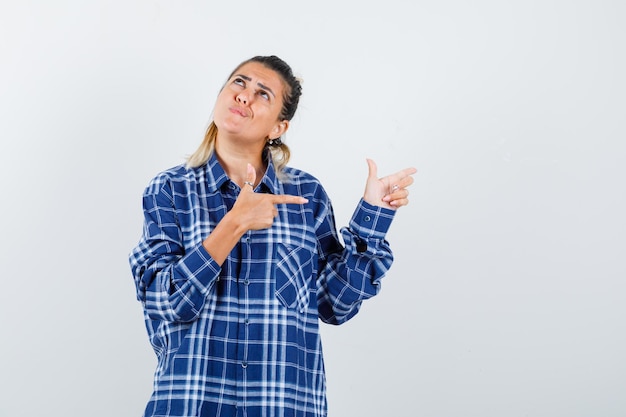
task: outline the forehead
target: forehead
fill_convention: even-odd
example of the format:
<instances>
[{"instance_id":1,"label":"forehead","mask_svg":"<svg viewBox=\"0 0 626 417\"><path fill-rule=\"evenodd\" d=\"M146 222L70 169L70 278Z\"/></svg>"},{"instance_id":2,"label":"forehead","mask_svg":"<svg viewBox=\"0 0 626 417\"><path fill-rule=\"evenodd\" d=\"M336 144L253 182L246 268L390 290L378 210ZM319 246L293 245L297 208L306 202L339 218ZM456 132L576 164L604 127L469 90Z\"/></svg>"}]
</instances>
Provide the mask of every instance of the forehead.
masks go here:
<instances>
[{"instance_id":1,"label":"forehead","mask_svg":"<svg viewBox=\"0 0 626 417\"><path fill-rule=\"evenodd\" d=\"M258 83L262 84L270 88L275 92L277 96L283 94L285 88L285 84L281 76L275 71L258 62L250 62L243 65L233 73L233 77L240 75L244 75L251 78L251 82L255 85Z\"/></svg>"}]
</instances>

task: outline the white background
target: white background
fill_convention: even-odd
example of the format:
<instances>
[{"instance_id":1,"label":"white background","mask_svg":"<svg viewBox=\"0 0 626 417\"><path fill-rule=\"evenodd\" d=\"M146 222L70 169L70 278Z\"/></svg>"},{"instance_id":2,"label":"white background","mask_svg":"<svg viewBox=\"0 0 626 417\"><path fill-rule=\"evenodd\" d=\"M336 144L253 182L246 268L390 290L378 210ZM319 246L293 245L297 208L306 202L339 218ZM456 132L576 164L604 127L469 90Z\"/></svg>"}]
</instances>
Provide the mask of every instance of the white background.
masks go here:
<instances>
[{"instance_id":1,"label":"white background","mask_svg":"<svg viewBox=\"0 0 626 417\"><path fill-rule=\"evenodd\" d=\"M286 140L293 150L292 164L319 177L333 200L339 226L345 225L361 193L367 171L365 157L375 158L383 175L411 165L418 168L409 206L400 210L388 236L397 258L379 296L368 302L354 320L340 327L323 326L331 417L370 416L488 417L517 416L626 416L626 81L626 6L620 1L349 1L122 1L0 1L0 110L1 270L0 417L45 416L140 416L150 393L155 358L148 343L126 256L141 235L141 194L150 177L180 162L196 149L209 122L215 97L226 76L239 62L256 54L275 54L285 59L304 80L304 95Z\"/></svg>"}]
</instances>

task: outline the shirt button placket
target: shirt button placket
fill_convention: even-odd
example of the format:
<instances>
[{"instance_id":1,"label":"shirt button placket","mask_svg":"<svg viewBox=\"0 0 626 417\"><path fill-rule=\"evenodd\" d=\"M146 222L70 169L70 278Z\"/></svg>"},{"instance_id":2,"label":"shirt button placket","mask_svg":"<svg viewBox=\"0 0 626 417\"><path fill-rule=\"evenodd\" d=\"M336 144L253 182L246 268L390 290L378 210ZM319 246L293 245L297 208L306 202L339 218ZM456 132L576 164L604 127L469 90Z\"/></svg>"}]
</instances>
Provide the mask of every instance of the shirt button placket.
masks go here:
<instances>
[{"instance_id":1,"label":"shirt button placket","mask_svg":"<svg viewBox=\"0 0 626 417\"><path fill-rule=\"evenodd\" d=\"M248 317L247 319L248 313L247 311L248 307L248 303L249 295L248 297L249 286L250 282L248 278L243 279L243 286L244 286L243 290L245 295L244 308L243 314L245 319L243 321L244 325L241 330L243 333L244 346L243 349L243 357L242 368L245 370L247 367L248 336ZM245 379L245 373L244 376Z\"/></svg>"},{"instance_id":2,"label":"shirt button placket","mask_svg":"<svg viewBox=\"0 0 626 417\"><path fill-rule=\"evenodd\" d=\"M246 400L247 378L246 374L248 366L248 331L249 321L248 317L249 291L249 286L250 282L249 278L251 263L250 264L251 252L250 243L251 239L250 236L251 232L249 230L242 240L243 249L242 252L242 267L240 270L240 279L239 283L240 287L240 314L243 319L240 323L242 323L239 329L239 345L240 373L241 377L240 382L239 406L241 411L245 409Z\"/></svg>"}]
</instances>

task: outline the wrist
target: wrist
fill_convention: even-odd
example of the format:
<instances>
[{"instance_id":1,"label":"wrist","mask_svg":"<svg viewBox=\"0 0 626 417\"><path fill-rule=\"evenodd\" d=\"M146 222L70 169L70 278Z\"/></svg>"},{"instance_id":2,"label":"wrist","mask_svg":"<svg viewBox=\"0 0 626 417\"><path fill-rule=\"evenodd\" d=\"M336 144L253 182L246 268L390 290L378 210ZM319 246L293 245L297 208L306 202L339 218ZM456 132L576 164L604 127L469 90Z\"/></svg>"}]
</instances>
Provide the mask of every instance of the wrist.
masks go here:
<instances>
[{"instance_id":1,"label":"wrist","mask_svg":"<svg viewBox=\"0 0 626 417\"><path fill-rule=\"evenodd\" d=\"M243 236L248 230L248 229L242 220L242 216L237 215L236 211L231 210L226 214L220 223L225 229L230 231L234 237L236 235L237 240Z\"/></svg>"}]
</instances>

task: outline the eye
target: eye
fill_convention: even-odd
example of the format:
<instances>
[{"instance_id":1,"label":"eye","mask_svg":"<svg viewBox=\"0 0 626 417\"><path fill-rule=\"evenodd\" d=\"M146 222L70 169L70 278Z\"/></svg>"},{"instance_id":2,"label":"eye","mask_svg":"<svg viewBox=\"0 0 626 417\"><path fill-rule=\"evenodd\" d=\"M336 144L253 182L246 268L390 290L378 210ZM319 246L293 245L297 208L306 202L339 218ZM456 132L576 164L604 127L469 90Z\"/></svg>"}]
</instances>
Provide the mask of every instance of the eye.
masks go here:
<instances>
[{"instance_id":1,"label":"eye","mask_svg":"<svg viewBox=\"0 0 626 417\"><path fill-rule=\"evenodd\" d=\"M235 84L242 87L245 87L245 81L241 78L238 77L233 80L233 84Z\"/></svg>"},{"instance_id":2,"label":"eye","mask_svg":"<svg viewBox=\"0 0 626 417\"><path fill-rule=\"evenodd\" d=\"M269 93L264 90L259 90L258 93L259 96L266 100L269 100L270 98Z\"/></svg>"}]
</instances>

